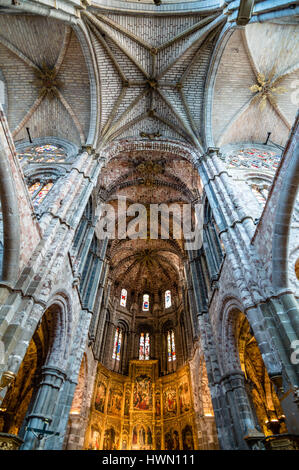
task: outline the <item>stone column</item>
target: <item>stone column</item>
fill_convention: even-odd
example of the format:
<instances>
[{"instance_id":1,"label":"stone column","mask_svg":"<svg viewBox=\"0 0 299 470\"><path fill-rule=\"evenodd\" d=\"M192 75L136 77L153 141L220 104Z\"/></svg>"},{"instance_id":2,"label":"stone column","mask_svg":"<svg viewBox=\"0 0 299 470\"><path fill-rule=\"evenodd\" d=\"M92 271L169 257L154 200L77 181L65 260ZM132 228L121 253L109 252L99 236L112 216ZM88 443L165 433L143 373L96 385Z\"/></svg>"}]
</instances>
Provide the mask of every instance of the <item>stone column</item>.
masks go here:
<instances>
[{"instance_id":1,"label":"stone column","mask_svg":"<svg viewBox=\"0 0 299 470\"><path fill-rule=\"evenodd\" d=\"M114 365L112 363L112 358L114 343L116 328L114 324L110 320L108 323L106 338L105 345L105 351L103 357L103 364L107 367L109 368Z\"/></svg>"},{"instance_id":2,"label":"stone column","mask_svg":"<svg viewBox=\"0 0 299 470\"><path fill-rule=\"evenodd\" d=\"M229 404L230 412L231 417L235 431L235 435L237 442L237 449L249 449L244 437L253 432L257 432L255 428L255 423L252 410L249 401L245 387L244 374L241 370L230 372L221 377L221 384L223 388Z\"/></svg>"},{"instance_id":3,"label":"stone column","mask_svg":"<svg viewBox=\"0 0 299 470\"><path fill-rule=\"evenodd\" d=\"M19 168L15 168L15 171L13 175L13 156L10 145L12 140L4 112L0 103L0 182L1 188L0 195L3 223L3 238L4 248L2 268L2 273L0 273L0 278L6 283L11 284L15 281L18 273L20 249L20 221L19 208L16 186L16 178L20 179L20 173ZM28 203L27 198L24 196L24 206ZM18 183L17 188L20 189L20 185ZM14 148L13 143L11 148Z\"/></svg>"},{"instance_id":4,"label":"stone column","mask_svg":"<svg viewBox=\"0 0 299 470\"><path fill-rule=\"evenodd\" d=\"M50 365L46 365L42 367L42 378L37 391L30 414L27 418L27 425L24 437L24 442L20 450L28 450L41 448L41 442L39 442L33 433L27 428L43 429L46 421L49 420L49 424L46 428L48 431L49 429L55 433L55 429L51 429L52 416L54 415L57 404L58 395L62 385L65 381L66 375L61 369Z\"/></svg>"},{"instance_id":5,"label":"stone column","mask_svg":"<svg viewBox=\"0 0 299 470\"><path fill-rule=\"evenodd\" d=\"M106 284L106 272L105 275L105 281L100 283L107 286L103 287L100 285L101 292L99 294L102 300L105 290L104 302L99 300L99 311L97 317L93 323L91 323L90 332L90 337L93 341L93 334L95 338L94 341L94 348L95 358L98 360L102 360L102 344L106 341L107 335L107 327L106 323L107 319L107 313L109 301L112 282L111 279L108 279Z\"/></svg>"},{"instance_id":6,"label":"stone column","mask_svg":"<svg viewBox=\"0 0 299 470\"><path fill-rule=\"evenodd\" d=\"M136 327L135 323L136 319L136 315L138 311L138 304L135 298L132 303L130 311L131 311L132 317L131 325L130 330L130 347L129 351L130 351L129 355L129 359L133 359L136 358L137 353L136 348L136 339L138 342L136 331Z\"/></svg>"},{"instance_id":7,"label":"stone column","mask_svg":"<svg viewBox=\"0 0 299 470\"><path fill-rule=\"evenodd\" d=\"M251 244L251 240L255 230L255 226L252 217L246 213L238 196L233 189L226 168L218 155L218 149L210 148L200 162L201 164L198 169L208 196L215 220L220 230L220 236L225 246L226 252L226 258L234 273L235 281L238 286L243 303L244 311L247 315L267 369L270 375L281 375L281 364L277 354L274 350L273 343L269 330L264 328L264 318L261 311L255 307L271 294L270 284L265 273L255 263L255 253Z\"/></svg>"},{"instance_id":8,"label":"stone column","mask_svg":"<svg viewBox=\"0 0 299 470\"><path fill-rule=\"evenodd\" d=\"M206 366L213 407L215 415L215 421L219 438L219 442L222 448L227 449L236 449L236 442L229 412L223 391L223 387L219 384L220 378L220 372L212 330L205 300L202 296L199 286L197 275L196 263L198 263L198 258L194 258L190 264L190 274L193 286L196 314L197 319L201 345L204 355Z\"/></svg>"}]
</instances>

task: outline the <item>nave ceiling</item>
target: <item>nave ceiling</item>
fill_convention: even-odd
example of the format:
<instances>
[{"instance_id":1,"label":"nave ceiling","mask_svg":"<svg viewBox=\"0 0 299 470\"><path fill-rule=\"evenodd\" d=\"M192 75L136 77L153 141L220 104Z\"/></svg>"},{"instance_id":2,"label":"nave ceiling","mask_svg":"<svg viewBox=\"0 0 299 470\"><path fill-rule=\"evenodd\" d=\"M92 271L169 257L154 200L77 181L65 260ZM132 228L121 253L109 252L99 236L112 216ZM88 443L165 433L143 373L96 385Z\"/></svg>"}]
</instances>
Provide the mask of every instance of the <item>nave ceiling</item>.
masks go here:
<instances>
[{"instance_id":1,"label":"nave ceiling","mask_svg":"<svg viewBox=\"0 0 299 470\"><path fill-rule=\"evenodd\" d=\"M7 93L6 113L16 143L28 140L26 127L30 128L31 138L54 136L66 139L80 145L88 144L99 150L113 142L124 139L158 141L171 139L194 146L201 153L208 146L244 141L265 142L268 132L272 132L271 141L284 146L296 112L296 84L299 60L297 47L298 29L295 24L259 23L250 24L244 29L229 30L224 16L217 7L193 14L139 15L110 11L95 4L83 11L77 25L73 27L57 20L29 14L0 14L0 67ZM266 96L264 111L259 108L260 100L249 88L257 84L259 72L267 80L272 72L272 84L277 79L281 92Z\"/></svg>"},{"instance_id":2,"label":"nave ceiling","mask_svg":"<svg viewBox=\"0 0 299 470\"><path fill-rule=\"evenodd\" d=\"M94 4L81 12L81 19L75 27L53 19L27 14L0 14L0 68L6 88L6 112L16 144L28 140L27 127L33 139L52 136L68 140L80 146L89 145L107 156L113 144L113 158L102 171L97 190L102 199L115 205L118 197L126 197L129 203L192 203L200 197L201 189L196 169L187 160L157 149L164 142L176 142L202 153L207 146L249 141L263 144L269 131L272 141L280 145L284 145L295 116L296 106L292 100L292 88L298 77L299 54L296 45L299 30L295 24L252 24L234 31L228 29L225 17L218 7L191 14L141 15L109 10L99 5ZM179 241L158 241L143 240L138 243L125 240L111 243L110 253L114 278L125 278L127 286L136 285L141 290L153 283L153 272L157 272L156 281L157 289L177 284L184 257L183 244ZM117 154L114 145L137 140L157 144L156 152L131 150ZM271 86L281 86L280 93L253 92L250 87L258 84L263 73L265 82L272 73ZM219 46L222 42L225 46L221 54Z\"/></svg>"},{"instance_id":3,"label":"nave ceiling","mask_svg":"<svg viewBox=\"0 0 299 470\"><path fill-rule=\"evenodd\" d=\"M108 203L114 208L117 217L119 201L123 201L128 210L133 203L143 204L147 212L147 230L144 234L144 238L140 240L126 238L122 240L112 240L109 245L108 254L111 264L111 278L118 283L120 279L122 287L139 294L146 291L153 293L164 292L166 288L172 289L173 293L177 291L184 264L185 254L183 240L179 239L173 239L173 231L176 224L176 218L170 215L170 238L153 240L149 238L150 220L150 204L159 204L163 202L167 205L175 204L180 207L187 203L193 204L201 198L202 187L198 174L192 163L184 158L167 152L162 160L158 152L152 151L140 152L136 151L124 152L119 156L111 159L103 169L99 178L98 187L98 200ZM127 226L137 216L137 214L126 217ZM159 220L158 230L161 231L161 225L166 226ZM119 231L118 217L115 229Z\"/></svg>"}]
</instances>

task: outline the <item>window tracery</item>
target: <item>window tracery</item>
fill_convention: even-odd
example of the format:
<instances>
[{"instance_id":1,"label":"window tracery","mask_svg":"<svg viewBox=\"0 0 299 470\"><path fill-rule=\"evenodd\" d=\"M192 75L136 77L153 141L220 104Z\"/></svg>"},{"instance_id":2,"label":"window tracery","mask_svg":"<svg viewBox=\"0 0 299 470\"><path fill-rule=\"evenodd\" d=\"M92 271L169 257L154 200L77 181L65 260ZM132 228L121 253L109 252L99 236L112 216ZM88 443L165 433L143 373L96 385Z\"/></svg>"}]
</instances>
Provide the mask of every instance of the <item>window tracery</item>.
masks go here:
<instances>
[{"instance_id":1,"label":"window tracery","mask_svg":"<svg viewBox=\"0 0 299 470\"><path fill-rule=\"evenodd\" d=\"M169 330L167 333L167 340L168 358L168 362L172 362L176 360L176 356L175 339L174 331L173 330Z\"/></svg>"},{"instance_id":2,"label":"window tracery","mask_svg":"<svg viewBox=\"0 0 299 470\"><path fill-rule=\"evenodd\" d=\"M261 150L253 147L244 149L232 150L225 158L228 167L233 168L245 168L260 169L260 168L274 171L275 172L279 165L281 159L281 155L277 152L272 150Z\"/></svg>"},{"instance_id":3,"label":"window tracery","mask_svg":"<svg viewBox=\"0 0 299 470\"><path fill-rule=\"evenodd\" d=\"M127 290L123 288L121 291L120 305L123 307L126 307L127 297Z\"/></svg>"},{"instance_id":4,"label":"window tracery","mask_svg":"<svg viewBox=\"0 0 299 470\"><path fill-rule=\"evenodd\" d=\"M65 162L67 157L66 153L62 147L56 145L48 144L37 146L30 146L22 151L18 152L18 157L21 163L25 161L35 163L60 163Z\"/></svg>"},{"instance_id":5,"label":"window tracery","mask_svg":"<svg viewBox=\"0 0 299 470\"><path fill-rule=\"evenodd\" d=\"M144 294L143 297L142 311L149 311L149 296L148 294Z\"/></svg>"},{"instance_id":6,"label":"window tracery","mask_svg":"<svg viewBox=\"0 0 299 470\"><path fill-rule=\"evenodd\" d=\"M149 360L150 358L150 336L148 332L144 333L143 331L140 335L139 346L139 360Z\"/></svg>"},{"instance_id":7,"label":"window tracery","mask_svg":"<svg viewBox=\"0 0 299 470\"><path fill-rule=\"evenodd\" d=\"M34 209L37 209L41 204L44 200L53 186L53 181L43 182L39 180L38 180L30 186L28 190L32 200Z\"/></svg>"},{"instance_id":8,"label":"window tracery","mask_svg":"<svg viewBox=\"0 0 299 470\"><path fill-rule=\"evenodd\" d=\"M115 334L114 341L114 345L113 350L112 359L117 359L115 360L120 361L120 357L122 342L122 330L119 328L117 328Z\"/></svg>"},{"instance_id":9,"label":"window tracery","mask_svg":"<svg viewBox=\"0 0 299 470\"><path fill-rule=\"evenodd\" d=\"M171 292L170 290L166 290L165 293L165 307L166 309L171 307L172 303L171 296Z\"/></svg>"}]
</instances>

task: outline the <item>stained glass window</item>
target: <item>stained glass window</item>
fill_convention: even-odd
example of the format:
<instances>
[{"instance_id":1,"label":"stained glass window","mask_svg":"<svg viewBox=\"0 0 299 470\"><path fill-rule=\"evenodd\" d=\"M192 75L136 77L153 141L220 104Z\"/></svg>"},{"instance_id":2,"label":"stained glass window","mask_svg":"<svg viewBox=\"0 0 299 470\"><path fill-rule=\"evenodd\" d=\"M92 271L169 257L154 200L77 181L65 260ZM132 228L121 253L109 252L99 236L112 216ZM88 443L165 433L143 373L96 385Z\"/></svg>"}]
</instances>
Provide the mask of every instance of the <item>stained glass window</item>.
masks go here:
<instances>
[{"instance_id":1,"label":"stained glass window","mask_svg":"<svg viewBox=\"0 0 299 470\"><path fill-rule=\"evenodd\" d=\"M143 297L143 301L142 310L145 311L149 311L149 296L148 294L144 294Z\"/></svg>"},{"instance_id":2,"label":"stained glass window","mask_svg":"<svg viewBox=\"0 0 299 470\"><path fill-rule=\"evenodd\" d=\"M172 291L168 290L166 291L165 292L165 308L167 308L171 307L171 292Z\"/></svg>"},{"instance_id":3,"label":"stained glass window","mask_svg":"<svg viewBox=\"0 0 299 470\"><path fill-rule=\"evenodd\" d=\"M172 354L172 360L175 361L176 359L175 341L174 335L174 331L173 330L171 334L171 338Z\"/></svg>"},{"instance_id":4,"label":"stained glass window","mask_svg":"<svg viewBox=\"0 0 299 470\"><path fill-rule=\"evenodd\" d=\"M142 333L140 334L139 351L139 360L149 360L150 358L150 337L149 333Z\"/></svg>"},{"instance_id":5,"label":"stained glass window","mask_svg":"<svg viewBox=\"0 0 299 470\"><path fill-rule=\"evenodd\" d=\"M168 360L169 362L177 360L176 359L176 355L175 342L174 331L172 330L167 332L167 346Z\"/></svg>"},{"instance_id":6,"label":"stained glass window","mask_svg":"<svg viewBox=\"0 0 299 470\"><path fill-rule=\"evenodd\" d=\"M64 162L67 156L63 148L59 146L48 144L40 146L35 146L27 147L25 150L18 152L18 158L22 161L26 160L29 162L39 163L60 162Z\"/></svg>"},{"instance_id":7,"label":"stained glass window","mask_svg":"<svg viewBox=\"0 0 299 470\"><path fill-rule=\"evenodd\" d=\"M144 340L144 333L142 333L140 334L139 351L139 360L144 360L145 355Z\"/></svg>"},{"instance_id":8,"label":"stained glass window","mask_svg":"<svg viewBox=\"0 0 299 470\"><path fill-rule=\"evenodd\" d=\"M33 195L33 205L35 209L41 204L53 186L53 182L49 182L45 184L41 187L41 189L37 192L38 193Z\"/></svg>"},{"instance_id":9,"label":"stained glass window","mask_svg":"<svg viewBox=\"0 0 299 470\"><path fill-rule=\"evenodd\" d=\"M122 330L118 328L117 328L115 333L114 340L114 344L113 348L112 359L120 360L120 356L122 340Z\"/></svg>"},{"instance_id":10,"label":"stained glass window","mask_svg":"<svg viewBox=\"0 0 299 470\"><path fill-rule=\"evenodd\" d=\"M114 342L113 351L112 358L114 359L116 358L116 354L118 342L118 337L119 329L117 328L115 333Z\"/></svg>"},{"instance_id":11,"label":"stained glass window","mask_svg":"<svg viewBox=\"0 0 299 470\"><path fill-rule=\"evenodd\" d=\"M37 194L38 190L42 187L42 183L39 181L36 182L30 186L28 190L29 190L29 193L32 198Z\"/></svg>"},{"instance_id":12,"label":"stained glass window","mask_svg":"<svg viewBox=\"0 0 299 470\"><path fill-rule=\"evenodd\" d=\"M169 331L168 330L167 337L167 342L168 356L168 360L170 363L172 359L171 346L171 336Z\"/></svg>"},{"instance_id":13,"label":"stained glass window","mask_svg":"<svg viewBox=\"0 0 299 470\"><path fill-rule=\"evenodd\" d=\"M122 340L122 330L120 330L119 333L118 337L118 341L116 355L116 360L120 361L120 355Z\"/></svg>"},{"instance_id":14,"label":"stained glass window","mask_svg":"<svg viewBox=\"0 0 299 470\"><path fill-rule=\"evenodd\" d=\"M145 338L145 360L149 360L150 356L150 338L149 333L146 333Z\"/></svg>"},{"instance_id":15,"label":"stained glass window","mask_svg":"<svg viewBox=\"0 0 299 470\"><path fill-rule=\"evenodd\" d=\"M254 148L244 148L246 149L234 150L229 154L227 155L225 159L228 166L232 168L237 168L235 167L244 168L263 169L275 171L278 167L282 156L278 152L270 150L261 150Z\"/></svg>"},{"instance_id":16,"label":"stained glass window","mask_svg":"<svg viewBox=\"0 0 299 470\"><path fill-rule=\"evenodd\" d=\"M127 291L126 289L122 289L121 292L120 305L124 307L126 307L127 295Z\"/></svg>"}]
</instances>

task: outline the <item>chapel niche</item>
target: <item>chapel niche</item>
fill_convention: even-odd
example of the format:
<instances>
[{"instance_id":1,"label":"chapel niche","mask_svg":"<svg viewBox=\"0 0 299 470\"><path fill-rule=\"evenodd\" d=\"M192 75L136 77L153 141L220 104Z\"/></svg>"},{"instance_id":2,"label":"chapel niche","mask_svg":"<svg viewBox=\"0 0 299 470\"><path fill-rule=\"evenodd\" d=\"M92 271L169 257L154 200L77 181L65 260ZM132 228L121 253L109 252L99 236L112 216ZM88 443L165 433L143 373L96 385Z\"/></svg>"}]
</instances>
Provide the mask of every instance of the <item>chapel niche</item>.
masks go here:
<instances>
[{"instance_id":1,"label":"chapel niche","mask_svg":"<svg viewBox=\"0 0 299 470\"><path fill-rule=\"evenodd\" d=\"M245 375L245 380L247 392L254 412L257 423L263 433L267 436L286 433L287 429L285 423L285 417L282 410L281 405L273 384L269 377L261 354L259 348L248 321L244 314L240 312L237 322L236 330L239 354L241 367Z\"/></svg>"}]
</instances>

